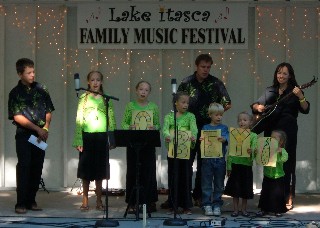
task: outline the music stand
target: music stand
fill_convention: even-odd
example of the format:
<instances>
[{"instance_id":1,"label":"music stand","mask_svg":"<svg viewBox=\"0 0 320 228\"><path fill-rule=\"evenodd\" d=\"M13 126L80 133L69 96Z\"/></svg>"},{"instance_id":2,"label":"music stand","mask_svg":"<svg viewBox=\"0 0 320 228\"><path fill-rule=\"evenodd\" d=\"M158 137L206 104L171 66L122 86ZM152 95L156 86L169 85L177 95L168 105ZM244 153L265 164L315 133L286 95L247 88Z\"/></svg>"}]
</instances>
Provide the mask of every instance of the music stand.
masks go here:
<instances>
[{"instance_id":1,"label":"music stand","mask_svg":"<svg viewBox=\"0 0 320 228\"><path fill-rule=\"evenodd\" d=\"M114 130L115 143L116 147L132 147L136 154L136 176L135 185L132 190L130 194L129 202L125 212L124 217L128 216L127 215L130 204L134 191L136 191L136 205L135 203L136 220L139 220L139 200L140 182L139 178L140 178L140 164L139 158L141 149L146 146L155 147L161 147L160 136L160 132L157 130ZM148 216L151 217L150 213L148 213Z\"/></svg>"}]
</instances>

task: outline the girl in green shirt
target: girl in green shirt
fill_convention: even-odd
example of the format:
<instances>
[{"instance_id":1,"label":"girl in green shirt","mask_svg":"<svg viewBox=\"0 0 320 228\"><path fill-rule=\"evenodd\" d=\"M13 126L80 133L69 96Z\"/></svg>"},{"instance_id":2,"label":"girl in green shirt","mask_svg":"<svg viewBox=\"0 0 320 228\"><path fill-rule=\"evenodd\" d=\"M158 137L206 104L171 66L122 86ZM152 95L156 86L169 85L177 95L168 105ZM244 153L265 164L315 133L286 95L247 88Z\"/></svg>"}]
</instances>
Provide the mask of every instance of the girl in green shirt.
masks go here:
<instances>
[{"instance_id":1,"label":"girl in green shirt","mask_svg":"<svg viewBox=\"0 0 320 228\"><path fill-rule=\"evenodd\" d=\"M284 176L285 176L283 165L288 159L288 154L284 148L286 144L286 132L279 130L272 130L271 137L276 139L279 143L279 147L277 151L277 156L276 167L264 166L264 176L263 180L261 193L258 206L261 210L256 215L260 217L265 215L267 212L271 212L275 214L275 216L279 217L284 213L288 211L286 205Z\"/></svg>"},{"instance_id":2,"label":"girl in green shirt","mask_svg":"<svg viewBox=\"0 0 320 228\"><path fill-rule=\"evenodd\" d=\"M126 106L121 125L124 130L160 130L159 111L158 106L154 103L148 100L151 90L151 86L149 82L145 81L139 81L136 86L136 100L129 102ZM140 175L139 179L140 187L139 192L140 190L139 204L147 204L147 211L150 213L156 211L156 203L158 200L156 174L156 160L155 147L145 146L139 150ZM134 206L136 203L136 195L133 190L134 190L136 177L136 154L134 148L130 147L127 147L127 163L126 186L126 195L125 202L129 204L129 209L128 213L136 213L136 209ZM135 118L133 120L133 113Z\"/></svg>"},{"instance_id":3,"label":"girl in green shirt","mask_svg":"<svg viewBox=\"0 0 320 228\"><path fill-rule=\"evenodd\" d=\"M108 110L105 98L102 96L103 92L102 84L103 76L99 71L92 71L87 75L88 89L93 92L87 92L80 96L78 106L76 121L75 135L74 136L73 145L79 152L79 162L78 166L77 177L82 179L83 191L83 196L81 210L86 212L89 208L88 200L89 182L95 180L96 189L95 191L97 196L96 205L96 210L104 210L104 206L101 199L102 195L102 181L107 178L107 168L106 170L108 148L109 149L107 132L112 131L116 128L116 124L114 114L113 105L111 101L108 102ZM106 111L108 112L108 122L106 118Z\"/></svg>"}]
</instances>

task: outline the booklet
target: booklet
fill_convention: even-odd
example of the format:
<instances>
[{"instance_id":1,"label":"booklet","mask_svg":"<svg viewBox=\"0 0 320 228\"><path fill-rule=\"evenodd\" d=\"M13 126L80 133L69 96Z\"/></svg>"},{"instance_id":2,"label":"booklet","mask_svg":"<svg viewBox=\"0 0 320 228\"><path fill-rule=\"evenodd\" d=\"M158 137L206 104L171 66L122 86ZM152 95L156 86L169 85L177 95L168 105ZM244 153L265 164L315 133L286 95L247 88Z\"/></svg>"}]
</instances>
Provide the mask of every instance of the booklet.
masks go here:
<instances>
[{"instance_id":1,"label":"booklet","mask_svg":"<svg viewBox=\"0 0 320 228\"><path fill-rule=\"evenodd\" d=\"M33 135L32 134L28 140L29 142L41 149L44 150L47 148L48 144L43 141L38 142L38 138Z\"/></svg>"}]
</instances>

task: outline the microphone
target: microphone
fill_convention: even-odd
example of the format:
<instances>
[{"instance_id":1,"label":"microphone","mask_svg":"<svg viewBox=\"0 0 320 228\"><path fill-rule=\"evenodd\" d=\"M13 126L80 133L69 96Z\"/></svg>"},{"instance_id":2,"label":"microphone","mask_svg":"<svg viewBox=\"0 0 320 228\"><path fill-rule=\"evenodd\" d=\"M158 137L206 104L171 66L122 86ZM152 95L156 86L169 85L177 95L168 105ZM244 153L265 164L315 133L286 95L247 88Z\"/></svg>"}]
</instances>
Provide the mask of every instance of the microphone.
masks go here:
<instances>
[{"instance_id":1,"label":"microphone","mask_svg":"<svg viewBox=\"0 0 320 228\"><path fill-rule=\"evenodd\" d=\"M77 97L79 97L78 94L79 96L80 84L80 80L79 75L80 74L76 73L74 75L75 91L76 90Z\"/></svg>"},{"instance_id":2,"label":"microphone","mask_svg":"<svg viewBox=\"0 0 320 228\"><path fill-rule=\"evenodd\" d=\"M176 94L177 90L177 83L176 79L171 79L172 91L173 94Z\"/></svg>"}]
</instances>

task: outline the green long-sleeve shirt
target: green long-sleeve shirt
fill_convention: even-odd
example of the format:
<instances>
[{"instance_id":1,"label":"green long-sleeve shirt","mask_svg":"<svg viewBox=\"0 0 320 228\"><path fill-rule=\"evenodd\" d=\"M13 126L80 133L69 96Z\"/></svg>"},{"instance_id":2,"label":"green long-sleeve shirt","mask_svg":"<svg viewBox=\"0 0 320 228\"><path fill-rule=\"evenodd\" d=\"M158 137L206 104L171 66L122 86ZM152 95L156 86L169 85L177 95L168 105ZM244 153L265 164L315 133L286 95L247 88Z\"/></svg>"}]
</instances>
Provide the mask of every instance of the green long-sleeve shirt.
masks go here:
<instances>
[{"instance_id":1,"label":"green long-sleeve shirt","mask_svg":"<svg viewBox=\"0 0 320 228\"><path fill-rule=\"evenodd\" d=\"M250 148L252 149L252 153L251 153L250 157L242 157L232 156L228 155L227 160L227 170L232 170L232 163L237 164L245 165L247 166L251 166L253 165L254 155L254 151L257 147L257 145L258 137L256 133L250 132Z\"/></svg>"},{"instance_id":2,"label":"green long-sleeve shirt","mask_svg":"<svg viewBox=\"0 0 320 228\"><path fill-rule=\"evenodd\" d=\"M87 93L80 96L78 105L76 121L76 125L73 143L73 147L83 146L82 132L87 132L91 133L98 132L106 132L106 107L104 98L100 96L100 97L96 98L96 97ZM113 104L110 100L108 103L108 131L114 131L116 127L115 115L114 114Z\"/></svg>"},{"instance_id":3,"label":"green long-sleeve shirt","mask_svg":"<svg viewBox=\"0 0 320 228\"><path fill-rule=\"evenodd\" d=\"M264 176L274 179L276 179L284 176L285 174L283 168L283 163L287 161L288 159L288 154L284 148L283 147L281 153L277 153L277 158L276 167L264 166Z\"/></svg>"},{"instance_id":4,"label":"green long-sleeve shirt","mask_svg":"<svg viewBox=\"0 0 320 228\"><path fill-rule=\"evenodd\" d=\"M126 105L125 110L121 124L121 125L124 130L128 130L132 124L132 115L133 111L152 111L153 115L153 125L155 130L160 130L159 110L158 106L155 103L151 102L147 102L149 103L145 106L141 106L135 101L131 101Z\"/></svg>"}]
</instances>

